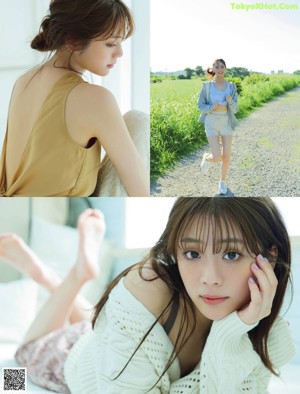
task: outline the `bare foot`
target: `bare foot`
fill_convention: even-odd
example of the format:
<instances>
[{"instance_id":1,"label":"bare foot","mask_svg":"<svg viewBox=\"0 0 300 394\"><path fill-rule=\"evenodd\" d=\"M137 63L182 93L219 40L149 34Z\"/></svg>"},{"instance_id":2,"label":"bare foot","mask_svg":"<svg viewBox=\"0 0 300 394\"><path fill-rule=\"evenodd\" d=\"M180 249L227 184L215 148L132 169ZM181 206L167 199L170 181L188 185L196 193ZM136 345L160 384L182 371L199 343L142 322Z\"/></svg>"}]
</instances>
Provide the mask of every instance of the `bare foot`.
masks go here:
<instances>
[{"instance_id":1,"label":"bare foot","mask_svg":"<svg viewBox=\"0 0 300 394\"><path fill-rule=\"evenodd\" d=\"M11 233L0 233L0 259L9 264L22 273L29 276L38 283L51 291L60 283L60 280L54 272L54 271L41 262L41 261L35 254L17 234Z\"/></svg>"},{"instance_id":2,"label":"bare foot","mask_svg":"<svg viewBox=\"0 0 300 394\"><path fill-rule=\"evenodd\" d=\"M76 271L78 278L84 282L97 277L99 270L98 255L100 246L104 236L106 227L103 214L98 210L86 209L79 217L77 226L79 233L79 249L78 258L76 264Z\"/></svg>"}]
</instances>

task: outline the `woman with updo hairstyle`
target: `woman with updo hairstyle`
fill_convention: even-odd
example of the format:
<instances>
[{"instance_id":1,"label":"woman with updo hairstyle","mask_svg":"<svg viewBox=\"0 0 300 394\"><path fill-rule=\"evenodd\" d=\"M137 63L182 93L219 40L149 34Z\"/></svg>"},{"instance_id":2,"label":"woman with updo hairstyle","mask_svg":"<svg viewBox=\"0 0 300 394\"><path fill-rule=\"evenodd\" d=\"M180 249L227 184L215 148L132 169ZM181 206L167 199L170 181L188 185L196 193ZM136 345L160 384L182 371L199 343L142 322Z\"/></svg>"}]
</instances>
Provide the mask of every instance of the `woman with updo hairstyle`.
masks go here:
<instances>
[{"instance_id":1,"label":"woman with updo hairstyle","mask_svg":"<svg viewBox=\"0 0 300 394\"><path fill-rule=\"evenodd\" d=\"M211 149L211 153L204 153L201 165L201 172L207 176L212 164L221 162L221 174L219 182L219 194L224 195L228 192L226 183L229 171L232 140L232 133L238 122L234 115L238 110L238 98L236 85L232 82L228 82L225 78L226 68L226 62L222 59L216 59L211 67L207 68L207 74L209 79L215 79L203 83L198 102L198 109L202 112L199 121L204 123L206 135ZM220 148L220 139L221 137L222 151Z\"/></svg>"},{"instance_id":2,"label":"woman with updo hairstyle","mask_svg":"<svg viewBox=\"0 0 300 394\"><path fill-rule=\"evenodd\" d=\"M121 0L51 0L48 14L42 21L39 33L31 42L31 49L49 53L45 61L20 77L15 84L10 103L7 126L0 166L0 196L7 196L137 196L149 196L149 171L147 167L149 154L148 121L147 115L138 111L130 111L123 117L112 93L103 87L85 82L82 77L85 70L102 77L108 75L123 54L122 42L134 33L134 22L130 10ZM107 153L101 162L101 147Z\"/></svg>"}]
</instances>

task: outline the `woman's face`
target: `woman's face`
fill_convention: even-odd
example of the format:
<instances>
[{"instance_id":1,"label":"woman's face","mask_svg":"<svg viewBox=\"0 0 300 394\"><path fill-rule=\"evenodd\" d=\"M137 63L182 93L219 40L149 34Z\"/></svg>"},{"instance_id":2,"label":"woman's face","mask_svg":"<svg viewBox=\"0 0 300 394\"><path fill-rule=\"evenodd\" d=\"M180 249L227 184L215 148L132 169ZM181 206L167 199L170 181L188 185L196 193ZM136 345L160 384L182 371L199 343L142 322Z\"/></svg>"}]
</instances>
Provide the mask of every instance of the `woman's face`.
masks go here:
<instances>
[{"instance_id":1,"label":"woman's face","mask_svg":"<svg viewBox=\"0 0 300 394\"><path fill-rule=\"evenodd\" d=\"M216 76L221 77L223 77L224 76L226 72L226 68L224 64L221 62L217 62L213 64L213 70Z\"/></svg>"},{"instance_id":2,"label":"woman's face","mask_svg":"<svg viewBox=\"0 0 300 394\"><path fill-rule=\"evenodd\" d=\"M219 320L249 303L250 299L250 293L248 281L251 276L251 265L255 260L255 255L250 255L247 251L245 247L241 236L237 236L238 232L228 234L225 239L217 240L213 239L211 232L208 235L208 241L205 251L202 250L201 243L206 243L206 236L204 240L199 239L197 233L197 222L195 221L188 232L184 236L182 242L182 249L178 247L177 254L177 258L179 271L186 290L190 297L201 314L212 320ZM221 242L221 251L215 254L213 252L213 246L215 241ZM233 240L229 242L229 247L226 247L228 238Z\"/></svg>"},{"instance_id":3,"label":"woman's face","mask_svg":"<svg viewBox=\"0 0 300 394\"><path fill-rule=\"evenodd\" d=\"M109 38L104 40L100 38L96 38L91 40L89 46L82 51L75 51L72 60L74 63L74 68L81 72L86 70L100 76L104 76L108 75L110 71L115 65L119 57L123 56L122 44L123 38L118 36L113 36Z\"/></svg>"}]
</instances>

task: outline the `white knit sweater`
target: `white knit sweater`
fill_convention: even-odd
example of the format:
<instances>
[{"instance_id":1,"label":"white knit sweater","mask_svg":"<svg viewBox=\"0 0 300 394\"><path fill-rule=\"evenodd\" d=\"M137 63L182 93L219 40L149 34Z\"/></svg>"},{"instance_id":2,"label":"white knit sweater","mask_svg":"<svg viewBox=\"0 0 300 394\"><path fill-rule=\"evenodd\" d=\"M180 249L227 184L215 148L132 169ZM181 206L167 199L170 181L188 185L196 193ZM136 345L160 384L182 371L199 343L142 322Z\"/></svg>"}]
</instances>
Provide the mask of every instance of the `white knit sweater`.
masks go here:
<instances>
[{"instance_id":1,"label":"white knit sweater","mask_svg":"<svg viewBox=\"0 0 300 394\"><path fill-rule=\"evenodd\" d=\"M126 288L122 279L111 293L108 300L100 314L95 330L87 333L75 344L68 357L65 366L65 377L72 394L143 394L147 393L156 394L235 394L241 393L254 394L268 393L267 387L271 374L264 366L259 356L254 350L247 334L255 325L250 326L243 323L235 312L223 319L213 323L199 365L187 376L180 378L180 366L177 358L161 380L157 381L163 370L173 349L171 341L160 324L156 324L121 375L117 377L136 349L155 318ZM295 354L295 349L286 324L282 319L278 319L271 330L268 343L269 356L277 369L289 361Z\"/></svg>"}]
</instances>

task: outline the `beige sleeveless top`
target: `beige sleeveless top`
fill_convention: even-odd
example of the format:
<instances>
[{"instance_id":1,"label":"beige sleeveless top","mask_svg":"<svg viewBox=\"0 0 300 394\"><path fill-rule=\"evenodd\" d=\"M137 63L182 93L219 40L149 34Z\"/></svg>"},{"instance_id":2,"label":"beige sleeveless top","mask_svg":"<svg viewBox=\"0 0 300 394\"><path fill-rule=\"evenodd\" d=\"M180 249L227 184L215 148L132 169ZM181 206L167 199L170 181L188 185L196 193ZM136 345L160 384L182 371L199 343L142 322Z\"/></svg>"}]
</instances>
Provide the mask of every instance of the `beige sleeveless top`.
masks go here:
<instances>
[{"instance_id":1,"label":"beige sleeveless top","mask_svg":"<svg viewBox=\"0 0 300 394\"><path fill-rule=\"evenodd\" d=\"M80 76L69 73L61 77L54 85L42 106L36 122L32 130L19 163L16 173L13 178L11 184L7 185L6 178L6 149L9 130L8 126L5 137L0 165L0 196L90 196L95 189L100 162L100 154L101 148L97 139L90 148L83 148L72 140L66 128L65 121L65 106L68 95L72 89L80 83L84 82Z\"/></svg>"}]
</instances>

